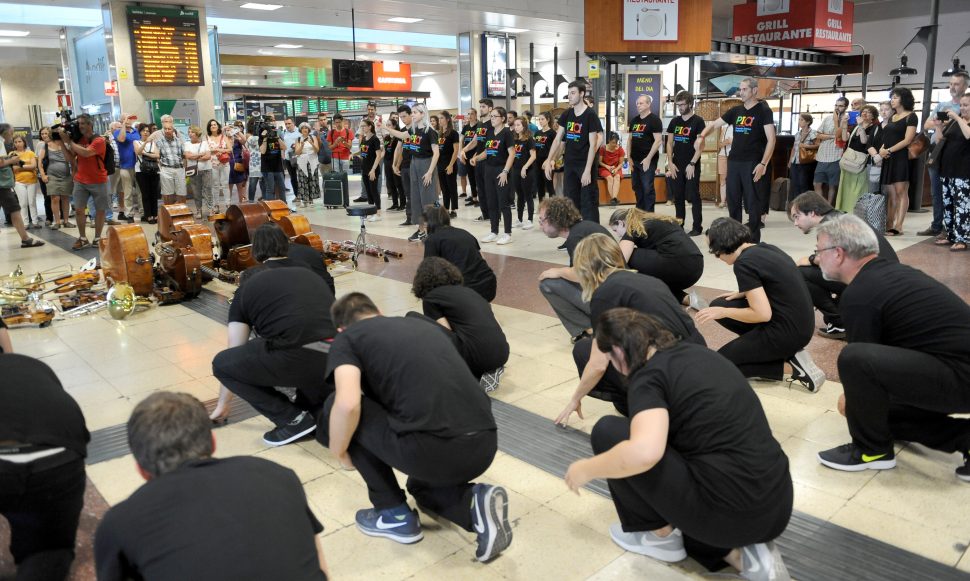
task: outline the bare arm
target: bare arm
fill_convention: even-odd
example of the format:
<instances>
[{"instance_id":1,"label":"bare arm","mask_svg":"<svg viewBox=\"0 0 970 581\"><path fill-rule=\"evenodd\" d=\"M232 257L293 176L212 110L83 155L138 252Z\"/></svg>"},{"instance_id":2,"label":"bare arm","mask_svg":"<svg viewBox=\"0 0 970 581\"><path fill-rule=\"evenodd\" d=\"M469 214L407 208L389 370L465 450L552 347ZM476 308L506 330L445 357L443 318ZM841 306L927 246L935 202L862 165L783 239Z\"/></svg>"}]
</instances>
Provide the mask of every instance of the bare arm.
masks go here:
<instances>
[{"instance_id":1,"label":"bare arm","mask_svg":"<svg viewBox=\"0 0 970 581\"><path fill-rule=\"evenodd\" d=\"M711 307L701 310L696 319L698 323L724 318L728 318L747 323L762 323L770 321L772 316L772 310L763 286L741 293L736 293L746 298L749 306L744 308ZM731 295L732 299L737 295Z\"/></svg>"},{"instance_id":2,"label":"bare arm","mask_svg":"<svg viewBox=\"0 0 970 581\"><path fill-rule=\"evenodd\" d=\"M581 375L580 382L566 406L560 413L554 421L558 425L566 425L570 416L575 411L580 419L584 419L581 407L582 400L598 383L606 373L609 363L609 359L606 353L600 351L594 340L592 343L589 360Z\"/></svg>"},{"instance_id":3,"label":"bare arm","mask_svg":"<svg viewBox=\"0 0 970 581\"><path fill-rule=\"evenodd\" d=\"M9 354L14 352L8 329L2 328L0 331L0 352Z\"/></svg>"},{"instance_id":4,"label":"bare arm","mask_svg":"<svg viewBox=\"0 0 970 581\"><path fill-rule=\"evenodd\" d=\"M703 140L707 135L713 131L718 130L726 124L721 117L709 123L702 132L699 138ZM723 147L724 145L720 146Z\"/></svg>"},{"instance_id":5,"label":"bare arm","mask_svg":"<svg viewBox=\"0 0 970 581\"><path fill-rule=\"evenodd\" d=\"M330 416L329 427L330 450L338 459L345 468L349 469L353 466L347 450L359 423L362 397L361 384L361 370L353 365L344 364L339 366L334 372L336 388L335 398Z\"/></svg>"}]
</instances>

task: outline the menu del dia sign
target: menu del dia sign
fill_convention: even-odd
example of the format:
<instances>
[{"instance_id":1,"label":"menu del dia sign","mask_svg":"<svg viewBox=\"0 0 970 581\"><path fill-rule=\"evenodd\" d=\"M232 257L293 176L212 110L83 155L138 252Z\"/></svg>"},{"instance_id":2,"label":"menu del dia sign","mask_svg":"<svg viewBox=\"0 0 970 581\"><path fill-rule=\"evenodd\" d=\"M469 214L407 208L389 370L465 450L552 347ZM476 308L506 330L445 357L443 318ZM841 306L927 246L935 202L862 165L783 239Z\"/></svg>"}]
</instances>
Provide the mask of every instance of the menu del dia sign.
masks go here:
<instances>
[{"instance_id":1,"label":"menu del dia sign","mask_svg":"<svg viewBox=\"0 0 970 581\"><path fill-rule=\"evenodd\" d=\"M197 10L135 6L127 6L127 17L132 53L134 84L138 86L204 86L199 17Z\"/></svg>"}]
</instances>

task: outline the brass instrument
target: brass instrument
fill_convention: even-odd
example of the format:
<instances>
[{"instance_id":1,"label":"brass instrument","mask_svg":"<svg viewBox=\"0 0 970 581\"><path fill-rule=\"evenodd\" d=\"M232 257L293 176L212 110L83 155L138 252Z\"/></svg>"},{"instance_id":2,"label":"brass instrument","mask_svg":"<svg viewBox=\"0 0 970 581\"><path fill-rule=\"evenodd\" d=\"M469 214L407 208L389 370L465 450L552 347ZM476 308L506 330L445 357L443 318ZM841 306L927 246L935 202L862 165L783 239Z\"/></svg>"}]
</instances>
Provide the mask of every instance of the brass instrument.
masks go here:
<instances>
[{"instance_id":1,"label":"brass instrument","mask_svg":"<svg viewBox=\"0 0 970 581\"><path fill-rule=\"evenodd\" d=\"M96 312L107 307L107 303L106 299L101 301L96 301L88 303L66 310L62 311L61 317L66 318L74 318Z\"/></svg>"},{"instance_id":2,"label":"brass instrument","mask_svg":"<svg viewBox=\"0 0 970 581\"><path fill-rule=\"evenodd\" d=\"M109 290L106 297L106 305L110 316L116 320L122 320L126 318L140 307L149 308L153 302L149 299L141 298L136 295L132 286L124 282L116 282Z\"/></svg>"}]
</instances>

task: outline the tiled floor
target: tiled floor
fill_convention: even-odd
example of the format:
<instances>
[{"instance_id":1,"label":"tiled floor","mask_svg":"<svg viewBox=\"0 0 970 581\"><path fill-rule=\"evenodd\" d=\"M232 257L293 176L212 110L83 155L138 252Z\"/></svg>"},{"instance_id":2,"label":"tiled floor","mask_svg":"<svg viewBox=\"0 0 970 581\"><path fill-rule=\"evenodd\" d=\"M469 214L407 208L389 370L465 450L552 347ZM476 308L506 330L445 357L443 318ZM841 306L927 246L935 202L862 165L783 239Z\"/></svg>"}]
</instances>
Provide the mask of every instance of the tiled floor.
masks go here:
<instances>
[{"instance_id":1,"label":"tiled floor","mask_svg":"<svg viewBox=\"0 0 970 581\"><path fill-rule=\"evenodd\" d=\"M351 579L523 579L537 576L559 579L699 578L701 569L689 562L671 567L621 550L610 541L606 529L616 518L609 500L585 491L578 497L568 492L562 480L501 452L482 479L507 486L516 539L510 549L490 565L476 563L471 536L450 525L422 515L426 540L411 547L361 535L352 525L354 511L366 504L366 491L358 475L341 471L327 450L312 441L270 450L260 440L269 422L255 417L216 430L217 455L257 454L294 469L303 481L313 509L326 528L324 546L335 577ZM970 572L966 543L970 536L970 488L951 476L958 459L915 446L901 449L898 469L884 473L846 474L821 468L815 460L816 451L846 441L845 420L834 410L841 386L832 380L816 396L783 383L753 383L776 435L791 460L797 510ZM55 323L48 329L15 329L12 334L15 350L44 359L57 373L68 392L82 405L90 431L124 423L135 404L148 393L160 389L184 391L204 400L217 396L218 384L211 375L211 357L225 345L225 327L179 304L138 313L118 322L101 313ZM577 381L568 338L537 289L537 275L551 264L565 264L566 256L537 229L515 232L511 246L483 248L500 281L493 308L510 341L512 355L500 388L493 397L551 419L561 410ZM395 213L367 226L373 240L406 254L385 264L374 257L361 257L360 271L336 277L338 295L353 290L369 293L387 315L399 315L418 306L408 284L423 251L404 240L413 230L397 227L404 214ZM73 579L93 579L89 536L106 507L122 500L141 484L130 455L89 466L90 487ZM938 251L913 235L892 240L903 261L927 270L970 299L965 257ZM85 262L76 255L51 244L37 250L20 250L12 228L0 229L0 274L21 266L29 273ZM781 213L772 213L762 237L796 257L808 254L815 241L796 230ZM359 223L340 212L316 209L305 212L324 238L343 240L355 237ZM699 284L707 296L736 289L731 269L705 253L705 272ZM809 348L831 378L841 343L815 338ZM595 401L584 402L585 420L573 419L573 426L588 431L601 415L613 412L611 406ZM481 236L486 226L472 220L477 212L463 207L455 224ZM714 348L730 337L714 323L700 328ZM928 214L912 214L905 230L913 232L928 225ZM0 577L9 572L12 565L4 547L0 547ZM704 208L706 223L725 213L709 205ZM231 294L230 285L211 283L210 289Z\"/></svg>"}]
</instances>

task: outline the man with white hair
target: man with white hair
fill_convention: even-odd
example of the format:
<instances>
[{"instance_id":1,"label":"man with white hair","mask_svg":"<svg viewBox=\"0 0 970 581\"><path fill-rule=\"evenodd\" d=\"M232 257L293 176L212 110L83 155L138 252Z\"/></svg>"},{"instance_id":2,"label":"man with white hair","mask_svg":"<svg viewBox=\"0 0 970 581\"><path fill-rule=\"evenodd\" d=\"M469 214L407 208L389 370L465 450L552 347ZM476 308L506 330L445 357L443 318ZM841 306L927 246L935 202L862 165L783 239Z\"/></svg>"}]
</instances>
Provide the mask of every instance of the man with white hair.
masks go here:
<instances>
[{"instance_id":1,"label":"man with white hair","mask_svg":"<svg viewBox=\"0 0 970 581\"><path fill-rule=\"evenodd\" d=\"M942 101L935 107L931 116L924 121L924 129L934 130L931 141L934 145L942 138L942 130L944 123L938 119L939 113L951 110L959 115L961 97L967 92L970 75L965 71L958 71L949 78L949 90L951 97L951 101ZM938 236L945 235L943 228L943 206L942 183L940 178L938 166L929 166L932 196L933 214L931 225L926 229L916 234L922 236Z\"/></svg>"},{"instance_id":2,"label":"man with white hair","mask_svg":"<svg viewBox=\"0 0 970 581\"><path fill-rule=\"evenodd\" d=\"M653 212L655 208L654 176L659 158L659 150L662 143L663 124L660 118L651 111L653 97L644 93L636 98L637 115L629 120L628 128L629 134L626 147L627 161L632 169L632 184L636 199L636 207L647 212Z\"/></svg>"},{"instance_id":3,"label":"man with white hair","mask_svg":"<svg viewBox=\"0 0 970 581\"><path fill-rule=\"evenodd\" d=\"M184 140L178 133L174 126L174 118L170 115L163 115L160 120L162 124L162 129L152 134L148 139L155 142L160 154L159 164L160 170L161 193L163 197L175 195L178 203L184 203L187 197L185 171L183 162L184 156Z\"/></svg>"},{"instance_id":4,"label":"man with white hair","mask_svg":"<svg viewBox=\"0 0 970 581\"><path fill-rule=\"evenodd\" d=\"M818 226L816 257L825 278L847 284L839 304L849 343L838 357L838 369L844 388L844 410L852 442L818 453L818 461L829 468L845 471L881 470L895 468L894 440L916 442L941 451L963 453L964 465L956 469L957 478L970 482L970 420L953 418L949 414L970 412L970 389L965 378L970 376L970 305L938 281L915 268L880 258L877 236L865 222L850 214L825 221Z\"/></svg>"}]
</instances>

